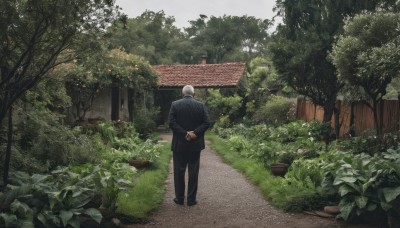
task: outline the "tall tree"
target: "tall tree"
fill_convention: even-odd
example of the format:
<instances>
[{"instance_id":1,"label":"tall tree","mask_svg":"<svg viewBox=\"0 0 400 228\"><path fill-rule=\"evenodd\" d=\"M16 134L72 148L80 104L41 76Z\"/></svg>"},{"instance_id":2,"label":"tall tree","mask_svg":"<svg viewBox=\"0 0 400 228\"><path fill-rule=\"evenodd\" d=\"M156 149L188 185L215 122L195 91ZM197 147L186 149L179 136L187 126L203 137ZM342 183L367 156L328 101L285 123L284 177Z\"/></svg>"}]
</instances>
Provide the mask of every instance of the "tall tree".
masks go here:
<instances>
[{"instance_id":1,"label":"tall tree","mask_svg":"<svg viewBox=\"0 0 400 228\"><path fill-rule=\"evenodd\" d=\"M265 52L265 47L269 37L269 35L267 31L271 24L269 20L263 20L248 16L244 16L240 17L236 16L227 16L219 17L211 16L209 20L206 21L208 17L204 15L200 15L200 18L194 21L190 21L191 25L189 28L185 28L187 35L192 41L197 49L197 51L207 55L212 63L218 63L228 61L242 61L249 60Z\"/></svg>"},{"instance_id":2,"label":"tall tree","mask_svg":"<svg viewBox=\"0 0 400 228\"><path fill-rule=\"evenodd\" d=\"M365 0L361 1L345 0L329 1L331 0L306 0L302 1L294 0L278 0L276 7L277 15L282 16L284 24L279 26L271 46L272 59L277 70L282 79L297 92L309 98L317 105L323 106L324 110L323 122L330 122L332 115L335 110L335 105L337 94L344 84L337 79L336 70L332 63L328 60L327 55L331 51L335 37L342 32L343 20L346 16L351 16L363 10L374 10L377 5L384 4L384 7L393 5L395 0L384 1L378 0ZM335 126L337 135L339 129Z\"/></svg>"},{"instance_id":3,"label":"tall tree","mask_svg":"<svg viewBox=\"0 0 400 228\"><path fill-rule=\"evenodd\" d=\"M16 0L14 1L2 0L0 10L0 126L9 111L9 121L8 142L3 175L3 180L7 185L9 164L11 153L12 119L12 104L28 90L35 86L38 82L42 80L49 71L62 62L69 61L72 57L67 54L62 58L58 58L60 53L72 48L76 41L79 41L79 37L85 36L86 41L93 34L97 34L104 29L113 20L115 9L112 0L72 0L68 1L60 0L48 0L36 1Z\"/></svg>"},{"instance_id":4,"label":"tall tree","mask_svg":"<svg viewBox=\"0 0 400 228\"><path fill-rule=\"evenodd\" d=\"M65 55L67 58L58 58L60 53L68 49L73 48L74 42L79 40L77 34L85 34L86 38L94 32L98 32L105 28L113 15L113 1L109 0L73 0L69 1L57 0L29 1L21 0L14 1L2 1L0 11L0 84L0 122L3 120L8 110L15 101L26 91L30 89L38 83L46 74L50 70L55 66L63 62L70 60L72 56Z\"/></svg>"},{"instance_id":5,"label":"tall tree","mask_svg":"<svg viewBox=\"0 0 400 228\"><path fill-rule=\"evenodd\" d=\"M372 110L374 115L374 126L378 135L382 133L382 110L380 115L378 115L378 104L386 93L386 88L393 78L400 76L400 43L400 32L397 27L400 23L400 13L393 13L377 12L372 14L368 13L358 15L348 20L344 28L344 34L340 37L331 54L332 59L339 73L339 79L352 86L361 87L372 101L367 103ZM378 121L378 116L381 116L380 121Z\"/></svg>"},{"instance_id":6,"label":"tall tree","mask_svg":"<svg viewBox=\"0 0 400 228\"><path fill-rule=\"evenodd\" d=\"M129 53L142 56L149 60L151 64L170 64L182 61L186 62L190 60L192 47L190 43L183 39L183 34L174 24L175 20L174 17L165 15L164 11L155 12L151 11L146 11L137 17L128 19L126 24L117 24L109 29L114 34L111 38L112 46L117 48L122 47Z\"/></svg>"}]
</instances>

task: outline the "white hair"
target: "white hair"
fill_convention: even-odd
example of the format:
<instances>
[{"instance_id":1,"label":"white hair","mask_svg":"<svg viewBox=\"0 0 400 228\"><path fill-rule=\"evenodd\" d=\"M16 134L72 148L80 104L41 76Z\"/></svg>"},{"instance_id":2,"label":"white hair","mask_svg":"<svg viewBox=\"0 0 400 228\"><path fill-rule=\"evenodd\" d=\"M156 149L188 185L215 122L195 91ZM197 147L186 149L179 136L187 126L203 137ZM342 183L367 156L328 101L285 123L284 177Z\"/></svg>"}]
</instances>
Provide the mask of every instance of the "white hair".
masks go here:
<instances>
[{"instance_id":1,"label":"white hair","mask_svg":"<svg viewBox=\"0 0 400 228\"><path fill-rule=\"evenodd\" d=\"M183 96L194 96L194 90L193 86L189 85L187 85L183 87L182 92Z\"/></svg>"}]
</instances>

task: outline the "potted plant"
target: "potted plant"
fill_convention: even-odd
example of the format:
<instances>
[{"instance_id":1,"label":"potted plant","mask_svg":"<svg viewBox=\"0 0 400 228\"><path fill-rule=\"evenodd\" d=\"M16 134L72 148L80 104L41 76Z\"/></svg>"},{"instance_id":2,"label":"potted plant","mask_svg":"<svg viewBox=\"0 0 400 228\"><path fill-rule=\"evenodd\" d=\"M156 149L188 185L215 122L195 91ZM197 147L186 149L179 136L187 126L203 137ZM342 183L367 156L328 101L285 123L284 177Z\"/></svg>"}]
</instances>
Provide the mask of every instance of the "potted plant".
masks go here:
<instances>
[{"instance_id":1,"label":"potted plant","mask_svg":"<svg viewBox=\"0 0 400 228\"><path fill-rule=\"evenodd\" d=\"M270 164L270 169L273 175L278 176L283 176L287 173L289 166L289 164L281 163L274 163Z\"/></svg>"},{"instance_id":2,"label":"potted plant","mask_svg":"<svg viewBox=\"0 0 400 228\"><path fill-rule=\"evenodd\" d=\"M283 152L279 154L276 162L270 164L270 169L273 175L274 174L276 176L284 176L287 172L289 167L296 158L296 154L295 153Z\"/></svg>"},{"instance_id":3,"label":"potted plant","mask_svg":"<svg viewBox=\"0 0 400 228\"><path fill-rule=\"evenodd\" d=\"M159 157L160 154L159 149L159 145L155 144L150 140L146 140L142 145L138 147L132 159L128 160L128 163L136 168L141 169L148 167L155 159Z\"/></svg>"}]
</instances>

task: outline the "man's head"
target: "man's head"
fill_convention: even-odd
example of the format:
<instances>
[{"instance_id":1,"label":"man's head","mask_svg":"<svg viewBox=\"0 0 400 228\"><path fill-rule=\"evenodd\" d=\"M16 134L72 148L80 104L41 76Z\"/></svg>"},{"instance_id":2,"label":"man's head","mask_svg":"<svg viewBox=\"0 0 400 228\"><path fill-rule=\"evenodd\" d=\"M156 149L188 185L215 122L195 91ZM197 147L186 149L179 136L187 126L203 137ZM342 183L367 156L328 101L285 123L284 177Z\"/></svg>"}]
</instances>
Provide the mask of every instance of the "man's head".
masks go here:
<instances>
[{"instance_id":1,"label":"man's head","mask_svg":"<svg viewBox=\"0 0 400 228\"><path fill-rule=\"evenodd\" d=\"M194 90L193 86L189 85L187 85L183 87L182 91L182 95L185 96L194 96Z\"/></svg>"}]
</instances>

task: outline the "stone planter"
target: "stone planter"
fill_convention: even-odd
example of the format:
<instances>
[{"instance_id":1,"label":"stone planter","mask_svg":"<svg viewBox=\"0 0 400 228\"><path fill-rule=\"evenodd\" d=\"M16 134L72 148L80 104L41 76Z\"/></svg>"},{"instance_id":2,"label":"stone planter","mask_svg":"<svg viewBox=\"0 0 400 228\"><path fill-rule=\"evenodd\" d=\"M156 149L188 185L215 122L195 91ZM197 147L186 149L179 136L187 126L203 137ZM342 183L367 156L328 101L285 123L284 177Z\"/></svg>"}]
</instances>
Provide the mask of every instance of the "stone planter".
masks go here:
<instances>
[{"instance_id":1,"label":"stone planter","mask_svg":"<svg viewBox=\"0 0 400 228\"><path fill-rule=\"evenodd\" d=\"M287 173L289 166L288 164L282 163L274 163L270 165L270 169L273 175L278 176L283 176Z\"/></svg>"},{"instance_id":2,"label":"stone planter","mask_svg":"<svg viewBox=\"0 0 400 228\"><path fill-rule=\"evenodd\" d=\"M336 215L340 213L340 209L339 206L325 206L324 208L324 212L329 214Z\"/></svg>"}]
</instances>

